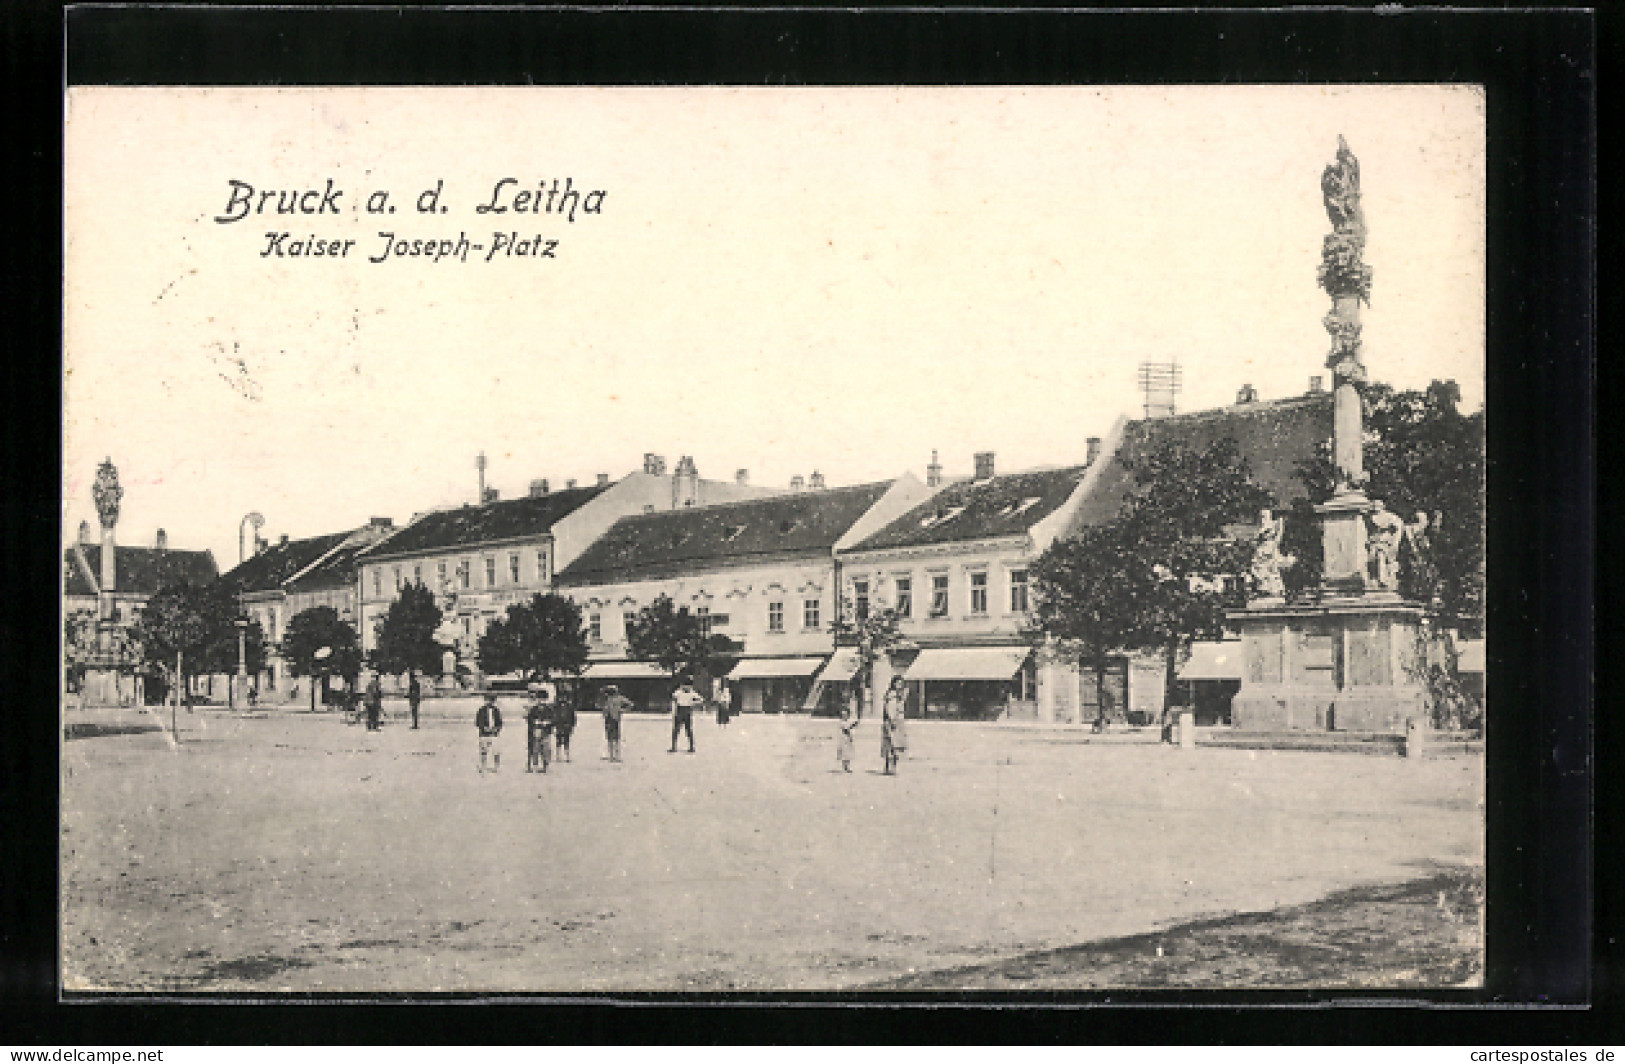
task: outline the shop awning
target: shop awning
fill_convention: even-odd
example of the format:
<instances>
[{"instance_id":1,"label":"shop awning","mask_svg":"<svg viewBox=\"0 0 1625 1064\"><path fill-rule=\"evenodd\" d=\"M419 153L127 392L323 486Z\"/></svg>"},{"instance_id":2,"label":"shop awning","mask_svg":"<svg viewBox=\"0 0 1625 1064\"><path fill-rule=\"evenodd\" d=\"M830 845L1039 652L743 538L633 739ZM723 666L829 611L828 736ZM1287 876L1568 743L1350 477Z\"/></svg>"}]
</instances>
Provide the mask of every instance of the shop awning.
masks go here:
<instances>
[{"instance_id":1,"label":"shop awning","mask_svg":"<svg viewBox=\"0 0 1625 1064\"><path fill-rule=\"evenodd\" d=\"M817 677L819 683L849 682L859 669L860 661L858 649L854 647L843 647L837 649Z\"/></svg>"},{"instance_id":2,"label":"shop awning","mask_svg":"<svg viewBox=\"0 0 1625 1064\"><path fill-rule=\"evenodd\" d=\"M1192 644L1191 656L1178 671L1177 678L1181 680L1238 680L1242 679L1243 643L1239 641L1197 642Z\"/></svg>"},{"instance_id":3,"label":"shop awning","mask_svg":"<svg viewBox=\"0 0 1625 1064\"><path fill-rule=\"evenodd\" d=\"M594 680L641 679L658 680L669 680L670 676L656 664L650 662L632 661L601 661L588 664L582 675L584 679Z\"/></svg>"},{"instance_id":4,"label":"shop awning","mask_svg":"<svg viewBox=\"0 0 1625 1064\"><path fill-rule=\"evenodd\" d=\"M1457 644L1457 671L1461 673L1477 673L1481 674L1485 672L1485 642L1481 640L1460 640Z\"/></svg>"},{"instance_id":5,"label":"shop awning","mask_svg":"<svg viewBox=\"0 0 1625 1064\"><path fill-rule=\"evenodd\" d=\"M989 647L985 648L923 649L904 674L904 678L910 680L987 680L1008 681L1019 670L1031 651L1025 647Z\"/></svg>"},{"instance_id":6,"label":"shop awning","mask_svg":"<svg viewBox=\"0 0 1625 1064\"><path fill-rule=\"evenodd\" d=\"M726 677L730 680L761 678L803 677L812 675L824 662L824 657L789 657L775 658L746 659L739 661Z\"/></svg>"}]
</instances>

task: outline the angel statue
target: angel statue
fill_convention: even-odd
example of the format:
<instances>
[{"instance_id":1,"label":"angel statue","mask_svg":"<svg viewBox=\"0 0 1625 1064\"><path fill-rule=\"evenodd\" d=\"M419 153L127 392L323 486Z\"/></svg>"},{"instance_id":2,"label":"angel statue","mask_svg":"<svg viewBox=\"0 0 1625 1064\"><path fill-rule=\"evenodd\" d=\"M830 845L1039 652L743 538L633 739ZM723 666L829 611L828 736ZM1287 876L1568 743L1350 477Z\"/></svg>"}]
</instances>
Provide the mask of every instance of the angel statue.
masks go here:
<instances>
[{"instance_id":1,"label":"angel statue","mask_svg":"<svg viewBox=\"0 0 1625 1064\"><path fill-rule=\"evenodd\" d=\"M1296 556L1282 553L1281 544L1284 533L1284 517L1276 517L1270 509L1260 511L1260 527L1255 543L1250 569L1255 590L1261 598L1285 598L1285 589L1282 573L1296 564Z\"/></svg>"},{"instance_id":2,"label":"angel statue","mask_svg":"<svg viewBox=\"0 0 1625 1064\"><path fill-rule=\"evenodd\" d=\"M1376 501L1374 510L1367 518L1370 525L1368 551L1373 581L1378 589L1392 590L1398 587L1398 556L1400 544L1406 530L1406 525L1400 517L1385 508L1381 501Z\"/></svg>"}]
</instances>

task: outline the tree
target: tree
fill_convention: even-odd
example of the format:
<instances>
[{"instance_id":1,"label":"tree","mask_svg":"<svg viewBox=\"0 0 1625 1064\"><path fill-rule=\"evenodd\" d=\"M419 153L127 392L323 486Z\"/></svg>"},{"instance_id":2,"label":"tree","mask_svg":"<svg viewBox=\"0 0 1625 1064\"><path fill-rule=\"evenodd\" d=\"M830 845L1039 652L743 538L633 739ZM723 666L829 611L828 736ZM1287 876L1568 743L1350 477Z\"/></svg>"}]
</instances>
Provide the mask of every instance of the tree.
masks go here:
<instances>
[{"instance_id":1,"label":"tree","mask_svg":"<svg viewBox=\"0 0 1625 1064\"><path fill-rule=\"evenodd\" d=\"M702 670L714 675L730 656L737 655L741 648L737 642L719 634L709 634L703 622L686 608L677 608L668 595L662 594L649 606L642 609L627 627L628 656L634 660L654 662L670 675L693 674Z\"/></svg>"},{"instance_id":2,"label":"tree","mask_svg":"<svg viewBox=\"0 0 1625 1064\"><path fill-rule=\"evenodd\" d=\"M1430 558L1403 557L1401 591L1430 607L1430 620L1447 627L1457 627L1474 636L1482 634L1485 606L1485 444L1483 411L1463 415L1458 408L1461 393L1453 381L1433 381L1425 391L1397 391L1387 385L1373 382L1364 389L1366 494L1409 521L1419 512L1430 517L1426 533ZM1319 587L1322 563L1319 520L1312 506L1329 498L1335 485L1335 469L1329 444L1324 444L1314 456L1299 465L1298 474L1309 496L1295 504L1288 520L1284 549L1298 556L1298 565L1286 574L1289 591L1310 592Z\"/></svg>"},{"instance_id":3,"label":"tree","mask_svg":"<svg viewBox=\"0 0 1625 1064\"><path fill-rule=\"evenodd\" d=\"M179 693L188 691L187 677L214 672L229 673L237 670L239 647L238 620L241 614L237 598L227 587L217 582L205 585L179 583L161 589L149 598L130 635L139 646L142 660L170 675ZM245 667L250 672L259 672L265 665L265 643L263 633L256 620L247 624Z\"/></svg>"},{"instance_id":4,"label":"tree","mask_svg":"<svg viewBox=\"0 0 1625 1064\"><path fill-rule=\"evenodd\" d=\"M439 670L446 647L434 638L442 620L442 613L432 592L420 582L407 584L375 627L376 644L371 656L371 663L378 671L393 674L406 673L411 680L420 672L434 674Z\"/></svg>"},{"instance_id":5,"label":"tree","mask_svg":"<svg viewBox=\"0 0 1625 1064\"><path fill-rule=\"evenodd\" d=\"M1156 652L1164 659L1168 698L1172 697L1178 665L1194 640L1219 638L1224 631L1227 611L1245 604L1243 581L1252 545L1234 533L1236 525L1256 522L1259 511L1272 505L1271 494L1255 483L1233 440L1226 438L1200 450L1170 444L1130 463L1133 486L1115 520L1051 545L1034 568L1038 619L1045 632L1079 647L1081 662L1096 669L1098 679L1109 656L1125 652Z\"/></svg>"},{"instance_id":6,"label":"tree","mask_svg":"<svg viewBox=\"0 0 1625 1064\"><path fill-rule=\"evenodd\" d=\"M875 661L883 654L905 642L900 628L901 616L895 607L879 601L879 587L876 601L872 603L863 617L859 618L853 598L841 595L838 612L831 626L835 645L855 647L858 657L858 666L851 680L861 688L859 716L866 707L874 705L873 670Z\"/></svg>"},{"instance_id":7,"label":"tree","mask_svg":"<svg viewBox=\"0 0 1625 1064\"><path fill-rule=\"evenodd\" d=\"M311 710L317 710L316 693L320 678L330 675L353 676L359 672L362 656L357 633L332 607L318 606L301 611L289 620L281 645L281 654L294 675L311 677Z\"/></svg>"},{"instance_id":8,"label":"tree","mask_svg":"<svg viewBox=\"0 0 1625 1064\"><path fill-rule=\"evenodd\" d=\"M577 675L586 664L589 651L580 609L572 600L553 593L535 595L529 602L510 605L505 616L492 621L480 639L478 651L481 668L488 673L521 672L531 679L546 679L555 674Z\"/></svg>"}]
</instances>

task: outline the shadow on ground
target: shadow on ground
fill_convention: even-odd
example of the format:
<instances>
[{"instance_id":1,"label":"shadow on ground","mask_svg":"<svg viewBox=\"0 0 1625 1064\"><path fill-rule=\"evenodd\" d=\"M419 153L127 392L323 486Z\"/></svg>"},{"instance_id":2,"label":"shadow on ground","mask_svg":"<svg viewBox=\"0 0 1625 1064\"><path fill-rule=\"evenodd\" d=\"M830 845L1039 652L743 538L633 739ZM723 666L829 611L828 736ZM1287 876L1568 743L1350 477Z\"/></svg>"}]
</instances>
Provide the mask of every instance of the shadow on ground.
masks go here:
<instances>
[{"instance_id":1,"label":"shadow on ground","mask_svg":"<svg viewBox=\"0 0 1625 1064\"><path fill-rule=\"evenodd\" d=\"M1456 868L1402 884L1348 889L1313 903L1261 913L1228 915L1177 925L1164 930L1026 954L997 962L917 973L866 987L875 990L1032 990L1121 988L1459 987L1481 980L1481 925L1484 889L1482 868Z\"/></svg>"}]
</instances>

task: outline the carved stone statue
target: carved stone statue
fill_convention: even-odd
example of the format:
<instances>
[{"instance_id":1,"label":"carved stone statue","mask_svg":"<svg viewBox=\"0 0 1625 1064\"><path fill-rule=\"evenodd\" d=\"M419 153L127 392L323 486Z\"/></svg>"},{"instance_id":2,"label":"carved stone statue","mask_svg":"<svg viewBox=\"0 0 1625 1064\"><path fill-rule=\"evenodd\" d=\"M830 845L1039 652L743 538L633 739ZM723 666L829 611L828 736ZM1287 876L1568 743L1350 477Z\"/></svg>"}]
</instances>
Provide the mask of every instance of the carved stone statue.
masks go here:
<instances>
[{"instance_id":1,"label":"carved stone statue","mask_svg":"<svg viewBox=\"0 0 1625 1064\"><path fill-rule=\"evenodd\" d=\"M1405 538L1409 542L1411 553L1411 572L1418 596L1430 599L1436 593L1438 581L1438 570L1433 558L1428 532L1441 526L1443 514L1436 511L1430 519L1426 513L1417 511L1413 520L1405 525Z\"/></svg>"},{"instance_id":2,"label":"carved stone statue","mask_svg":"<svg viewBox=\"0 0 1625 1064\"><path fill-rule=\"evenodd\" d=\"M100 523L104 529L114 527L118 519L123 491L118 482L117 472L109 456L98 467L97 473L92 489L93 498L99 517Z\"/></svg>"},{"instance_id":3,"label":"carved stone statue","mask_svg":"<svg viewBox=\"0 0 1625 1064\"><path fill-rule=\"evenodd\" d=\"M1284 517L1275 517L1271 510L1266 509L1260 512L1260 526L1251 563L1251 572L1255 593L1262 598L1282 598L1286 595L1282 573L1296 564L1296 556L1281 553L1281 543L1284 532Z\"/></svg>"},{"instance_id":4,"label":"carved stone statue","mask_svg":"<svg viewBox=\"0 0 1625 1064\"><path fill-rule=\"evenodd\" d=\"M1367 518L1370 526L1368 550L1372 580L1376 587L1383 590L1395 590L1398 586L1398 557L1400 544L1406 530L1405 523L1397 515L1387 510L1379 500Z\"/></svg>"},{"instance_id":5,"label":"carved stone statue","mask_svg":"<svg viewBox=\"0 0 1625 1064\"><path fill-rule=\"evenodd\" d=\"M1372 271L1362 260L1367 233L1360 201L1359 164L1340 135L1336 159L1324 172L1321 183L1325 208L1334 230L1324 240L1322 261L1318 273L1318 282L1332 297L1355 297L1369 305Z\"/></svg>"}]
</instances>

